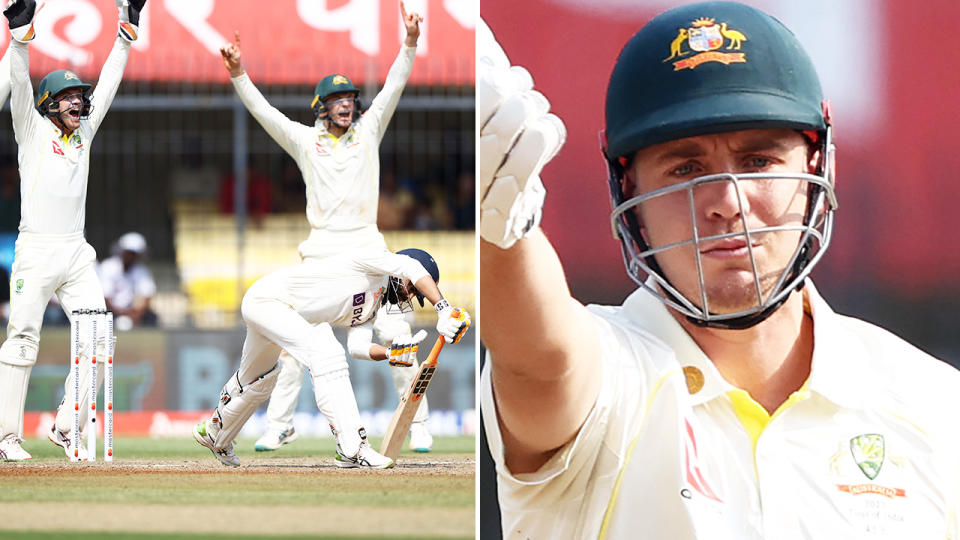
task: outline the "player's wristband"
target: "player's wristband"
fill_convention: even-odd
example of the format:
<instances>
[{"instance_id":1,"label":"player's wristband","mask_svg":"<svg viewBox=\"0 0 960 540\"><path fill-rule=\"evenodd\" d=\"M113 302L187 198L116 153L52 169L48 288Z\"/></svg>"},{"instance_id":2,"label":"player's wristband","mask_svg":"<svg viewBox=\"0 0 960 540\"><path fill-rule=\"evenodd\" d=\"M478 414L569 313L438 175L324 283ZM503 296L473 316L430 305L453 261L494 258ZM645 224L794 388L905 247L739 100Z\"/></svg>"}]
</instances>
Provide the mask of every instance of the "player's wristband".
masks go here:
<instances>
[{"instance_id":1,"label":"player's wristband","mask_svg":"<svg viewBox=\"0 0 960 540\"><path fill-rule=\"evenodd\" d=\"M434 305L435 310L438 314L439 313L446 309L450 307L449 303L446 299L442 299Z\"/></svg>"}]
</instances>

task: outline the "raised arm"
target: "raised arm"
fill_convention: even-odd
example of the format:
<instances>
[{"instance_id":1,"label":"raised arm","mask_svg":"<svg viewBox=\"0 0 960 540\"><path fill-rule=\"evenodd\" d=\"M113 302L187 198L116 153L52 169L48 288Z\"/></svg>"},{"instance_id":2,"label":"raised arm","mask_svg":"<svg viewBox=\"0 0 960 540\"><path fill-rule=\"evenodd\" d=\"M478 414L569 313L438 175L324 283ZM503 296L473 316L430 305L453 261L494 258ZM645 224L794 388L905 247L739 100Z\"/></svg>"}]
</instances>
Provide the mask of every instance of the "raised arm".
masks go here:
<instances>
[{"instance_id":1,"label":"raised arm","mask_svg":"<svg viewBox=\"0 0 960 540\"><path fill-rule=\"evenodd\" d=\"M91 97L92 108L88 120L92 135L96 133L104 118L114 98L122 78L129 55L132 42L137 40L139 35L139 18L147 0L115 0L118 10L118 33L111 51L103 66L96 86Z\"/></svg>"},{"instance_id":2,"label":"raised arm","mask_svg":"<svg viewBox=\"0 0 960 540\"><path fill-rule=\"evenodd\" d=\"M29 75L29 57L28 44L35 36L32 23L36 12L34 0L16 0L3 11L8 21L12 38L5 56L9 56L9 65L7 66L11 97L11 113L15 136L19 144L28 139L41 119L34 107L32 86Z\"/></svg>"},{"instance_id":3,"label":"raised arm","mask_svg":"<svg viewBox=\"0 0 960 540\"><path fill-rule=\"evenodd\" d=\"M361 121L365 123L371 122L376 132L378 141L382 139L412 70L418 40L420 33L419 23L423 21L422 17L417 13L407 13L401 0L400 7L402 16L406 31L406 37L398 55L391 67L386 78L384 86L373 100L369 109L365 112Z\"/></svg>"},{"instance_id":4,"label":"raised arm","mask_svg":"<svg viewBox=\"0 0 960 540\"><path fill-rule=\"evenodd\" d=\"M600 389L599 336L591 316L583 305L571 297L559 258L538 225L545 192L538 176L543 165L557 152L566 136L562 123L548 112L549 104L542 95L532 90L533 81L524 68L512 67L484 24L478 26L479 39L478 58L478 186L481 195L480 300L483 310L482 338L491 356L491 379L508 466L513 473L532 472L541 467L557 448L572 440L592 408Z\"/></svg>"},{"instance_id":5,"label":"raised arm","mask_svg":"<svg viewBox=\"0 0 960 540\"><path fill-rule=\"evenodd\" d=\"M92 108L88 120L91 131L95 134L102 122L115 96L122 78L129 55L131 44L121 35L117 36L112 49L103 66L96 86L91 97Z\"/></svg>"},{"instance_id":6,"label":"raised arm","mask_svg":"<svg viewBox=\"0 0 960 540\"><path fill-rule=\"evenodd\" d=\"M220 50L226 68L230 74L232 83L239 98L251 114L272 138L294 159L298 161L299 147L297 132L305 126L289 119L269 103L254 85L245 71L242 64L242 55L239 31L235 31L235 42L223 45Z\"/></svg>"}]
</instances>

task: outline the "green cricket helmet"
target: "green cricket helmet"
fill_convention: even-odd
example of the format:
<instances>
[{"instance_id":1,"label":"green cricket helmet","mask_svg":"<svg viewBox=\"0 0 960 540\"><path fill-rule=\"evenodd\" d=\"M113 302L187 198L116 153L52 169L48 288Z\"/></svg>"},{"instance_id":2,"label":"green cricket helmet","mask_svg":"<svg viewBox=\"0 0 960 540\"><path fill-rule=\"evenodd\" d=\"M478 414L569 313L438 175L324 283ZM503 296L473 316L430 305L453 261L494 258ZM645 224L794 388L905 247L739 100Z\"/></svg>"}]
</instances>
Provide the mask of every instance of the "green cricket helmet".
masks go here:
<instances>
[{"instance_id":1,"label":"green cricket helmet","mask_svg":"<svg viewBox=\"0 0 960 540\"><path fill-rule=\"evenodd\" d=\"M317 84L311 107L317 117L321 118L325 117L327 113L324 101L331 95L337 93L349 92L353 94L355 102L354 122L359 117L360 103L358 97L360 92L346 76L339 74L333 74L325 77Z\"/></svg>"},{"instance_id":2,"label":"green cricket helmet","mask_svg":"<svg viewBox=\"0 0 960 540\"><path fill-rule=\"evenodd\" d=\"M636 33L621 51L609 81L606 97L606 128L602 136L602 151L607 162L613 210L611 220L614 236L620 241L627 270L632 279L698 325L727 329L749 328L765 319L784 303L792 290L801 288L804 280L829 244L836 201L833 184L833 149L829 104L823 100L821 86L812 62L793 33L776 19L752 7L732 2L706 2L681 6L658 15ZM673 287L654 257L662 251L738 236L760 235L784 230L784 226L750 230L742 219L744 231L700 238L693 219L694 239L669 246L649 246L641 235L636 208L654 198L678 191L688 191L693 216L693 188L706 183L727 182L735 184L738 197L742 197L741 185L747 182L801 179L809 184L807 210L802 225L795 226L802 236L793 257L772 289L764 292L751 247L749 255L754 272L757 304L749 309L721 314L710 312L699 251L694 249L700 282L700 296L688 299ZM820 153L816 174L728 173L710 175L637 196L623 193L622 180L635 152L656 144L688 137L751 129L788 129L801 131ZM657 286L649 287L644 276L652 277Z\"/></svg>"},{"instance_id":3,"label":"green cricket helmet","mask_svg":"<svg viewBox=\"0 0 960 540\"><path fill-rule=\"evenodd\" d=\"M91 85L83 82L77 75L68 70L56 70L43 77L38 85L36 106L41 115L52 117L59 115L59 104L53 98L65 90L79 87L82 91L81 98L82 102L80 114L81 118L87 118L92 110L92 105L88 96Z\"/></svg>"}]
</instances>

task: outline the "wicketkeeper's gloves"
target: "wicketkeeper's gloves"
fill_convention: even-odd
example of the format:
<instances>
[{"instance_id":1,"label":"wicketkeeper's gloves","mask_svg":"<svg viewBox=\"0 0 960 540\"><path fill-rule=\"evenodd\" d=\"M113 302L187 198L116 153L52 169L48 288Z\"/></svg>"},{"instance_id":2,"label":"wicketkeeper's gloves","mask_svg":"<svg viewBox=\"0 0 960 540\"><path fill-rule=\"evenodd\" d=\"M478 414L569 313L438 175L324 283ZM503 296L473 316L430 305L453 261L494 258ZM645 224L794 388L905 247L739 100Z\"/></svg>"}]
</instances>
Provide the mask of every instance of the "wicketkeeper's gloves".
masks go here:
<instances>
[{"instance_id":1,"label":"wicketkeeper's gloves","mask_svg":"<svg viewBox=\"0 0 960 540\"><path fill-rule=\"evenodd\" d=\"M479 231L482 239L506 249L539 225L545 193L539 174L544 165L556 155L566 138L566 131L561 119L549 113L550 105L544 96L533 89L533 79L524 67L512 66L486 24L482 21L478 28L478 71L477 90L478 148L477 181L481 202Z\"/></svg>"},{"instance_id":2,"label":"wicketkeeper's gloves","mask_svg":"<svg viewBox=\"0 0 960 540\"><path fill-rule=\"evenodd\" d=\"M387 351L389 364L396 367L410 367L416 359L419 344L426 338L427 334L426 330L420 330L416 335L412 336L408 333L397 336Z\"/></svg>"},{"instance_id":3,"label":"wicketkeeper's gloves","mask_svg":"<svg viewBox=\"0 0 960 540\"><path fill-rule=\"evenodd\" d=\"M118 14L119 18L118 25L118 31L119 35L129 42L137 41L139 33L139 26L140 14L145 4L146 0L115 0L118 8Z\"/></svg>"},{"instance_id":4,"label":"wicketkeeper's gloves","mask_svg":"<svg viewBox=\"0 0 960 540\"><path fill-rule=\"evenodd\" d=\"M446 343L458 343L469 327L471 322L469 314L461 308L452 308L446 300L442 300L435 305L438 316L437 329L440 334L444 336Z\"/></svg>"},{"instance_id":5,"label":"wicketkeeper's gloves","mask_svg":"<svg viewBox=\"0 0 960 540\"><path fill-rule=\"evenodd\" d=\"M35 36L34 28L32 23L36 12L36 4L35 0L9 0L6 4L4 11L4 15L8 20L10 30L12 38L21 43L26 43L33 40Z\"/></svg>"}]
</instances>

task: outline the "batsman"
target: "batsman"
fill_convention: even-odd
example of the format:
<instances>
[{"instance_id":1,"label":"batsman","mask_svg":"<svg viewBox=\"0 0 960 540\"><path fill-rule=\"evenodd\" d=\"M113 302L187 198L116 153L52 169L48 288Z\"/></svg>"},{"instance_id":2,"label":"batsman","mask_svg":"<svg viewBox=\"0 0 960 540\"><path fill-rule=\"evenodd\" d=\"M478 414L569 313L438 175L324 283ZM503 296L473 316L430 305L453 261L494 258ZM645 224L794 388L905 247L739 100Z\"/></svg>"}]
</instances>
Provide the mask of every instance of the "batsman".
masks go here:
<instances>
[{"instance_id":1,"label":"batsman","mask_svg":"<svg viewBox=\"0 0 960 540\"><path fill-rule=\"evenodd\" d=\"M391 468L394 460L377 453L367 442L351 384L344 350L334 335L331 326L349 327L348 348L353 358L408 363L416 356L416 345L424 339L425 333L396 340L388 347L373 343L373 321L380 307L411 310L414 296L422 305L425 298L433 304L438 316L437 331L450 343L458 342L469 327L470 319L462 310L453 309L436 286L437 266L430 255L419 249L403 250L395 254L385 250L371 249L364 253L348 253L321 259L306 259L300 264L275 271L254 283L243 297L241 312L247 327L240 368L224 385L217 408L208 420L197 425L194 430L195 439L210 450L225 465L238 467L240 463L233 449L235 438L245 423L272 391L280 373L278 357L282 350L299 363L310 367L318 406L329 422L337 443L335 463L340 468ZM455 316L445 315L448 310L454 310Z\"/></svg>"},{"instance_id":2,"label":"batsman","mask_svg":"<svg viewBox=\"0 0 960 540\"><path fill-rule=\"evenodd\" d=\"M35 37L33 22L37 10L35 0L14 0L4 10L12 37L10 45L11 115L17 144L21 194L21 217L11 277L11 297L7 339L0 347L0 451L5 459L23 460L31 457L20 445L23 434L23 410L30 371L36 361L43 313L49 297L56 294L67 316L78 309L105 309L104 295L95 270L96 253L84 238L85 210L91 144L112 102L122 77L132 44L139 32L139 17L146 0L116 0L119 14L117 39L101 71L95 92L70 70L55 70L42 79L34 96L29 75L29 44ZM49 440L67 450L71 427L70 412L61 404ZM81 380L81 426L86 422L87 383ZM89 368L81 370L81 379L89 377ZM65 388L72 388L73 380L68 376ZM80 356L89 357L91 350L82 350Z\"/></svg>"}]
</instances>

